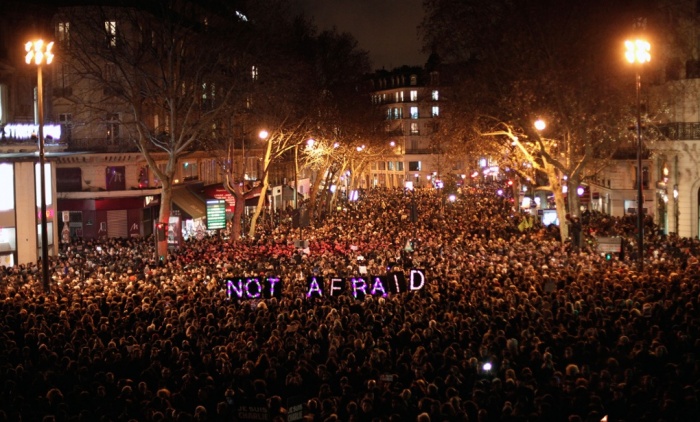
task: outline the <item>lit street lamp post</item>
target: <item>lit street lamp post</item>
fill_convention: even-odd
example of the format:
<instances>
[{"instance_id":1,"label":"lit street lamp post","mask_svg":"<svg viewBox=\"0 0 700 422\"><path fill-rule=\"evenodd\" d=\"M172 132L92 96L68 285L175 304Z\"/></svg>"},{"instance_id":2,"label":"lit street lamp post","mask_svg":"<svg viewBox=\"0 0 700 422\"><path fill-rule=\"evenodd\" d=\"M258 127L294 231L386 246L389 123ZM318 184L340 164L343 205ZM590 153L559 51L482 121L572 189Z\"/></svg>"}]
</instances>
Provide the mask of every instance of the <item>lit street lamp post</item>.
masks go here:
<instances>
[{"instance_id":1,"label":"lit street lamp post","mask_svg":"<svg viewBox=\"0 0 700 422\"><path fill-rule=\"evenodd\" d=\"M625 41L625 45L626 49L625 56L629 63L637 64L636 69L636 91L637 113L636 119L637 141L637 198L638 260L638 267L641 272L644 264L643 227L643 193L642 184L643 180L642 163L642 146L641 123L641 99L640 95L641 83L640 65L650 61L650 43L644 40L637 39L633 41Z\"/></svg>"},{"instance_id":2,"label":"lit street lamp post","mask_svg":"<svg viewBox=\"0 0 700 422\"><path fill-rule=\"evenodd\" d=\"M54 56L51 50L53 46L53 42L46 43L42 40L30 41L25 44L25 49L26 53L25 60L27 64L34 63L37 67L37 97L38 119L38 134L40 166L40 213L41 235L42 284L46 293L50 293L48 253L47 212L46 199L45 164L45 144L43 130L44 119L43 118L43 92L42 69L43 64L51 64Z\"/></svg>"}]
</instances>

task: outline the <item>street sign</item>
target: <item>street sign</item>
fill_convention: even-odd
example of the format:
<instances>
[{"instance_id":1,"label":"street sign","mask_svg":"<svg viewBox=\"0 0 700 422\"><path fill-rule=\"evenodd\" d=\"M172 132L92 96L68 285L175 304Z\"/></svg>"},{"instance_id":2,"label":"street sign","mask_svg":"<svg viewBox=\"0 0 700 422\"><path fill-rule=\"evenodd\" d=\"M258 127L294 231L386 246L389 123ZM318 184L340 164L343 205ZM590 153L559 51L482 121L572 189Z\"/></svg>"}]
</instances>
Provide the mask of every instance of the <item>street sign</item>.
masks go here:
<instances>
[{"instance_id":1,"label":"street sign","mask_svg":"<svg viewBox=\"0 0 700 422\"><path fill-rule=\"evenodd\" d=\"M214 200L207 200L206 203L207 225L208 230L224 229L226 226L226 200L222 199L216 199Z\"/></svg>"}]
</instances>

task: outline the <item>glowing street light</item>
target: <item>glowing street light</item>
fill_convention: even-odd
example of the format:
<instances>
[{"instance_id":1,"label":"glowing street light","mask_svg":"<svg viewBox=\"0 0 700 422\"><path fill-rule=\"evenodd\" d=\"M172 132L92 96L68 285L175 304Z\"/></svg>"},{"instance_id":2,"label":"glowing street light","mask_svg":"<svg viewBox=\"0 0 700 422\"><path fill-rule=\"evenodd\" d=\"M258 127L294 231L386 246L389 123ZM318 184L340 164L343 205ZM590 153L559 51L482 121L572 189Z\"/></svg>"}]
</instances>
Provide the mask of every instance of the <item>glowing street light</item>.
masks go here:
<instances>
[{"instance_id":1,"label":"glowing street light","mask_svg":"<svg viewBox=\"0 0 700 422\"><path fill-rule=\"evenodd\" d=\"M640 94L641 86L641 81L640 66L645 63L649 62L651 59L650 51L651 47L649 41L637 39L625 41L625 57L629 63L636 64L636 90L637 112L636 120L637 138L637 210L638 250L638 261L639 271L643 270L643 256L644 252L643 241L643 219L642 160L641 110L641 98Z\"/></svg>"},{"instance_id":2,"label":"glowing street light","mask_svg":"<svg viewBox=\"0 0 700 422\"><path fill-rule=\"evenodd\" d=\"M25 49L26 53L25 60L27 64L33 64L37 66L37 97L38 119L38 134L40 166L40 214L41 236L42 284L46 293L50 293L48 253L48 238L45 170L46 159L45 158L45 143L43 131L44 120L43 111L43 91L42 68L43 64L50 64L53 60L54 56L52 52L53 42L46 43L42 40L30 41L25 44Z\"/></svg>"},{"instance_id":3,"label":"glowing street light","mask_svg":"<svg viewBox=\"0 0 700 422\"><path fill-rule=\"evenodd\" d=\"M541 119L539 119L534 122L534 126L536 130L541 131L545 129L546 127L546 122Z\"/></svg>"}]
</instances>

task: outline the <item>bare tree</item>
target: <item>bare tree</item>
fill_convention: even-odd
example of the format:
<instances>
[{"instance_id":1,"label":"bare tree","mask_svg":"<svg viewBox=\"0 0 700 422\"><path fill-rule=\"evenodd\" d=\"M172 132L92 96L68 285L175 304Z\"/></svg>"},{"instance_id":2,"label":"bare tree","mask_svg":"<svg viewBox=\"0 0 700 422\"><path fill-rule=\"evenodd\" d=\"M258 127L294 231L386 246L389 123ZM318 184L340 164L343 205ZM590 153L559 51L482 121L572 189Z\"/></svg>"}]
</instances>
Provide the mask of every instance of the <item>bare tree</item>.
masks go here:
<instances>
[{"instance_id":1,"label":"bare tree","mask_svg":"<svg viewBox=\"0 0 700 422\"><path fill-rule=\"evenodd\" d=\"M216 14L196 2L164 1L146 3L141 7L123 7L63 8L56 17L70 29L61 45L61 60L74 82L72 102L79 120L88 125L105 115L120 130L119 137L133 144L142 154L161 186L161 198L159 224L167 224L171 211L171 197L178 161L183 155L198 147L198 141L209 136L228 113L237 88L236 78L250 71L236 44L244 39L248 24L243 14L229 8L218 8ZM167 241L159 238L157 254L162 257L167 254ZM164 166L157 163L163 155L166 159Z\"/></svg>"},{"instance_id":2,"label":"bare tree","mask_svg":"<svg viewBox=\"0 0 700 422\"><path fill-rule=\"evenodd\" d=\"M464 75L455 90L460 101L450 101L451 112L441 117L441 130L452 130L465 149L483 152L500 160L501 164L515 170L523 170L532 178L538 173L547 177L540 188L550 190L554 197L561 223L568 209L573 215L578 213L577 195L565 195L562 185L573 193L587 174L586 168L592 161L611 156L620 147L630 144L634 138L627 128L633 115L630 107L633 91L626 80L620 78L622 69L619 38L622 30L617 19L627 17L624 9L609 6L608 2L594 1L574 5L551 1L491 2L480 0L453 1L449 0L428 0L426 4L427 17L422 26L426 49L454 62L463 62ZM540 118L547 123L546 131L539 132L532 126ZM568 236L566 224L559 224L563 240Z\"/></svg>"}]
</instances>

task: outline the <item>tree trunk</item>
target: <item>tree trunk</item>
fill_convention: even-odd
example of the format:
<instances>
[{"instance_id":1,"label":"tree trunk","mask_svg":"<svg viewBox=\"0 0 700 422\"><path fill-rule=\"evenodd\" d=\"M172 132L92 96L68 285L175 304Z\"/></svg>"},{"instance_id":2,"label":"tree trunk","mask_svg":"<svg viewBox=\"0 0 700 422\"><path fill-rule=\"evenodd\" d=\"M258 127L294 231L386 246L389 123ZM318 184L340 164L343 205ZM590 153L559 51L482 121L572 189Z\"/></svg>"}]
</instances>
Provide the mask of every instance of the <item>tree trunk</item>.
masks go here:
<instances>
[{"instance_id":1,"label":"tree trunk","mask_svg":"<svg viewBox=\"0 0 700 422\"><path fill-rule=\"evenodd\" d=\"M257 221L265 205L266 193L268 189L269 185L268 178L266 173L263 179L263 181L255 212L251 218L248 235L252 240L255 236Z\"/></svg>"},{"instance_id":2,"label":"tree trunk","mask_svg":"<svg viewBox=\"0 0 700 422\"><path fill-rule=\"evenodd\" d=\"M237 242L240 238L242 234L242 227L241 223L244 209L245 209L245 199L243 194L234 190L233 195L234 193L235 202L234 211L231 223L230 232L230 242Z\"/></svg>"},{"instance_id":3,"label":"tree trunk","mask_svg":"<svg viewBox=\"0 0 700 422\"><path fill-rule=\"evenodd\" d=\"M569 213L572 216L580 216L580 200L578 194L578 188L580 184L579 180L575 178L569 179L568 188L569 195L567 196Z\"/></svg>"},{"instance_id":4,"label":"tree trunk","mask_svg":"<svg viewBox=\"0 0 700 422\"><path fill-rule=\"evenodd\" d=\"M324 174L327 168L325 165L323 168L318 171L314 180L310 187L309 191L308 212L309 217L310 221L316 221L316 215L318 195L319 188L322 180L321 175Z\"/></svg>"},{"instance_id":5,"label":"tree trunk","mask_svg":"<svg viewBox=\"0 0 700 422\"><path fill-rule=\"evenodd\" d=\"M250 221L249 236L252 240L255 236L257 220L262 211L263 207L264 207L267 190L269 186L269 180L268 176L272 150L272 139L268 137L264 161L264 174L258 202L256 209Z\"/></svg>"},{"instance_id":6,"label":"tree trunk","mask_svg":"<svg viewBox=\"0 0 700 422\"><path fill-rule=\"evenodd\" d=\"M551 185L554 198L557 215L559 221L560 241L565 242L568 237L568 226L566 216L567 212L566 203L566 199L562 190L562 185L557 180L557 175L549 176L549 180L554 181Z\"/></svg>"},{"instance_id":7,"label":"tree trunk","mask_svg":"<svg viewBox=\"0 0 700 422\"><path fill-rule=\"evenodd\" d=\"M170 214L171 216L172 202L172 187L169 183L164 183L161 189L161 199L159 215L157 224L162 224L165 235L161 238L156 240L157 249L156 252L156 260L166 259L168 252L168 241L167 236ZM156 229L156 231L156 237L158 234Z\"/></svg>"},{"instance_id":8,"label":"tree trunk","mask_svg":"<svg viewBox=\"0 0 700 422\"><path fill-rule=\"evenodd\" d=\"M338 193L340 189L340 178L344 171L344 167L343 167L340 172L338 172L334 173L333 177L331 180L331 184L335 179L336 183L336 188L331 194L328 203L328 212L331 213L332 211L337 198Z\"/></svg>"}]
</instances>

